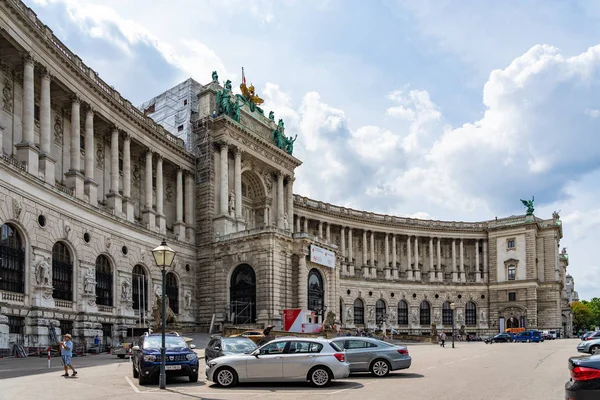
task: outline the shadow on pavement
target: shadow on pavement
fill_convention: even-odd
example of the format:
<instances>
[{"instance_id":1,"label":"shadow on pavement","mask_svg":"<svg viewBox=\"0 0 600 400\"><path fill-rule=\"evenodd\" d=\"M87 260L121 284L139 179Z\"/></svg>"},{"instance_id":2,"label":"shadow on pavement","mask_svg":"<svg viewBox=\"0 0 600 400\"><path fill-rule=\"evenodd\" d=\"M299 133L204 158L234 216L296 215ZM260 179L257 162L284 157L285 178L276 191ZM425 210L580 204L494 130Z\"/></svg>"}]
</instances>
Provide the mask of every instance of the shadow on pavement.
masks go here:
<instances>
[{"instance_id":1,"label":"shadow on pavement","mask_svg":"<svg viewBox=\"0 0 600 400\"><path fill-rule=\"evenodd\" d=\"M386 377L380 377L374 376L368 373L359 373L351 374L349 378L372 379L379 379L383 380L394 379L407 379L424 378L424 375L416 373L390 372Z\"/></svg>"},{"instance_id":2,"label":"shadow on pavement","mask_svg":"<svg viewBox=\"0 0 600 400\"><path fill-rule=\"evenodd\" d=\"M356 382L345 380L340 380L338 381L333 381L327 386L323 388L317 388L312 386L308 383L298 382L287 382L265 383L241 383L233 388L222 388L214 384L208 386L212 389L235 392L236 391L242 391L250 389L254 390L275 391L281 389L285 389L289 391L318 390L326 391L348 389L358 389L365 386Z\"/></svg>"}]
</instances>

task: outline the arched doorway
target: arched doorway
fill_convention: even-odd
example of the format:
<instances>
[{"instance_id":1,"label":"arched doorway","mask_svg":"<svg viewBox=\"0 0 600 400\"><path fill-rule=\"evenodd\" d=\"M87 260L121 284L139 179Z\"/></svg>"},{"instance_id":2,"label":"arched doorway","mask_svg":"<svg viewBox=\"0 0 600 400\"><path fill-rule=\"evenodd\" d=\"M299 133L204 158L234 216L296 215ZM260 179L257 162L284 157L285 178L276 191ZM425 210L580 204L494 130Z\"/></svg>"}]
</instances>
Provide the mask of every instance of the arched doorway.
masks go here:
<instances>
[{"instance_id":1,"label":"arched doorway","mask_svg":"<svg viewBox=\"0 0 600 400\"><path fill-rule=\"evenodd\" d=\"M236 267L231 277L230 288L230 312L234 324L247 324L256 322L256 276L253 268L247 264L243 264Z\"/></svg>"},{"instance_id":2,"label":"arched doorway","mask_svg":"<svg viewBox=\"0 0 600 400\"><path fill-rule=\"evenodd\" d=\"M519 319L514 317L511 317L507 319L506 324L506 328L520 328L520 324Z\"/></svg>"},{"instance_id":3,"label":"arched doorway","mask_svg":"<svg viewBox=\"0 0 600 400\"><path fill-rule=\"evenodd\" d=\"M257 174L249 170L247 170L241 173L242 199L242 215L246 223L247 229L252 229L265 225L265 218L264 214L265 210L265 204L264 200L265 194L265 190L260 178L259 178Z\"/></svg>"},{"instance_id":4,"label":"arched doorway","mask_svg":"<svg viewBox=\"0 0 600 400\"><path fill-rule=\"evenodd\" d=\"M315 312L317 316L316 323L319 323L323 321L325 309L324 306L324 290L323 279L321 274L318 270L313 268L309 271L308 282L308 309Z\"/></svg>"},{"instance_id":5,"label":"arched doorway","mask_svg":"<svg viewBox=\"0 0 600 400\"><path fill-rule=\"evenodd\" d=\"M133 309L140 311L141 316L144 316L147 309L149 292L148 294L148 280L145 269L142 265L135 265L132 272L132 285Z\"/></svg>"},{"instance_id":6,"label":"arched doorway","mask_svg":"<svg viewBox=\"0 0 600 400\"><path fill-rule=\"evenodd\" d=\"M113 278L111 266L108 258L104 255L99 255L96 260L96 301L97 305L111 307L113 306Z\"/></svg>"},{"instance_id":7,"label":"arched doorway","mask_svg":"<svg viewBox=\"0 0 600 400\"><path fill-rule=\"evenodd\" d=\"M452 310L449 301L445 301L442 306L442 324L446 326L451 326L452 324Z\"/></svg>"},{"instance_id":8,"label":"arched doorway","mask_svg":"<svg viewBox=\"0 0 600 400\"><path fill-rule=\"evenodd\" d=\"M0 237L0 290L20 293L24 293L24 286L25 254L23 242L17 230L11 224L3 224L1 228Z\"/></svg>"},{"instance_id":9,"label":"arched doorway","mask_svg":"<svg viewBox=\"0 0 600 400\"><path fill-rule=\"evenodd\" d=\"M357 325L364 325L364 303L361 298L357 298L354 302L354 324Z\"/></svg>"},{"instance_id":10,"label":"arched doorway","mask_svg":"<svg viewBox=\"0 0 600 400\"><path fill-rule=\"evenodd\" d=\"M385 322L387 318L386 307L387 309L386 304L384 300L382 299L378 299L376 303L376 324L379 325L383 324L384 320Z\"/></svg>"},{"instance_id":11,"label":"arched doorway","mask_svg":"<svg viewBox=\"0 0 600 400\"><path fill-rule=\"evenodd\" d=\"M408 303L404 300L400 300L398 304L398 325L408 325L409 323L408 308Z\"/></svg>"},{"instance_id":12,"label":"arched doorway","mask_svg":"<svg viewBox=\"0 0 600 400\"><path fill-rule=\"evenodd\" d=\"M168 299L170 307L175 314L179 314L179 291L178 282L177 278L175 274L171 272L166 274L166 295Z\"/></svg>"},{"instance_id":13,"label":"arched doorway","mask_svg":"<svg viewBox=\"0 0 600 400\"><path fill-rule=\"evenodd\" d=\"M56 242L53 247L52 254L52 270L53 298L62 300L71 301L73 300L73 286L72 282L73 276L73 265L71 255L69 250L65 243L61 242Z\"/></svg>"},{"instance_id":14,"label":"arched doorway","mask_svg":"<svg viewBox=\"0 0 600 400\"><path fill-rule=\"evenodd\" d=\"M430 304L426 301L425 300L421 302L420 307L420 325L423 326L428 326L432 323L431 322Z\"/></svg>"},{"instance_id":15,"label":"arched doorway","mask_svg":"<svg viewBox=\"0 0 600 400\"><path fill-rule=\"evenodd\" d=\"M476 326L477 322L477 307L475 303L471 301L470 301L466 303L465 318L465 322L466 326Z\"/></svg>"}]
</instances>

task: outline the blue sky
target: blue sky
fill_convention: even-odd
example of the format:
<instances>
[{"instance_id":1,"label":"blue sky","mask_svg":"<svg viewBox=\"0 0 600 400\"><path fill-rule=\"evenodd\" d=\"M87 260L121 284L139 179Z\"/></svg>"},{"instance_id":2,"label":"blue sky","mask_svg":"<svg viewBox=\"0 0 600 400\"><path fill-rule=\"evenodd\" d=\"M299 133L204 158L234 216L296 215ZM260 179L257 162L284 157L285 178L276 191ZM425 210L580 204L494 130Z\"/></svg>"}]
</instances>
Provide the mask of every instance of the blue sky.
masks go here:
<instances>
[{"instance_id":1,"label":"blue sky","mask_svg":"<svg viewBox=\"0 0 600 400\"><path fill-rule=\"evenodd\" d=\"M600 296L600 263L591 251L600 239L600 208L597 204L600 160L600 3L592 0L558 1L516 1L384 0L369 2L354 0L181 0L144 2L129 0L30 0L26 2L66 45L136 105L190 77L204 84L210 80L211 71L218 70L220 78L239 82L241 67L266 101L265 107L285 119L287 129L299 134L295 153L304 163L297 171L296 192L325 201L378 212L448 220L485 220L524 212L519 198L536 197L536 215L549 219L553 210L560 210L565 229L562 245L568 247L571 273L582 298Z\"/></svg>"}]
</instances>

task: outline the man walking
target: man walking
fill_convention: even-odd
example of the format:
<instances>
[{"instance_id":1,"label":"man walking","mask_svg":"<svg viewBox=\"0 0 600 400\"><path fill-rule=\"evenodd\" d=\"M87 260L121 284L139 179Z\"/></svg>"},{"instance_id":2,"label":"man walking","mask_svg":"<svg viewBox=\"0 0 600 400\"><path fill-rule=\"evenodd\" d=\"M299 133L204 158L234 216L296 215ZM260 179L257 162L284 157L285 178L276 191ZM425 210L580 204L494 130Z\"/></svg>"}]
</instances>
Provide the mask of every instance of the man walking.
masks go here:
<instances>
[{"instance_id":1,"label":"man walking","mask_svg":"<svg viewBox=\"0 0 600 400\"><path fill-rule=\"evenodd\" d=\"M94 339L94 346L96 350L96 353L99 354L100 352L100 339L98 335L96 335Z\"/></svg>"},{"instance_id":2,"label":"man walking","mask_svg":"<svg viewBox=\"0 0 600 400\"><path fill-rule=\"evenodd\" d=\"M442 329L441 335L440 333L440 338L441 342L440 345L441 347L445 347L446 335L444 331Z\"/></svg>"},{"instance_id":3,"label":"man walking","mask_svg":"<svg viewBox=\"0 0 600 400\"><path fill-rule=\"evenodd\" d=\"M64 334L64 341L60 343L61 355L65 373L61 376L67 377L69 376L68 371L68 367L73 371L72 376L76 376L77 372L72 365L71 361L72 355L73 345L72 338L70 334Z\"/></svg>"}]
</instances>

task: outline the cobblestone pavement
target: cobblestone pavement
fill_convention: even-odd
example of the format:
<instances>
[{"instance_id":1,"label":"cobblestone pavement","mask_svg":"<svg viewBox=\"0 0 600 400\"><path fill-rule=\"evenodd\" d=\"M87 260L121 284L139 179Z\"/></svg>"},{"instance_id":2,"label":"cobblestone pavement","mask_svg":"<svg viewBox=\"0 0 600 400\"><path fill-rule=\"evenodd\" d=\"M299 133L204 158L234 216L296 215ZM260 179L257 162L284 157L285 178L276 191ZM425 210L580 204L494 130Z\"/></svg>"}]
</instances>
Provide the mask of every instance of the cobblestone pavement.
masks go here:
<instances>
[{"instance_id":1,"label":"cobblestone pavement","mask_svg":"<svg viewBox=\"0 0 600 400\"><path fill-rule=\"evenodd\" d=\"M157 399L166 397L176 399L278 399L321 398L344 399L350 397L357 399L391 399L400 397L405 399L474 400L490 399L507 400L536 400L561 399L564 395L564 384L568 379L567 358L576 354L577 340L565 339L538 343L515 343L486 345L481 342L457 344L453 350L450 343L445 349L435 345L408 346L413 360L411 368L403 372L395 372L384 378L374 378L367 374L356 374L347 379L335 382L328 388L317 389L301 384L249 384L230 389L221 389L204 380L202 374L198 383L190 384L186 378L169 378L166 391L159 390L157 384L140 387L131 375L131 365L128 360L121 360L105 355L74 358L80 370L77 378L61 378L59 359L53 359L53 369L44 368L46 360L37 358L0 360L0 399L114 399Z\"/></svg>"}]
</instances>

